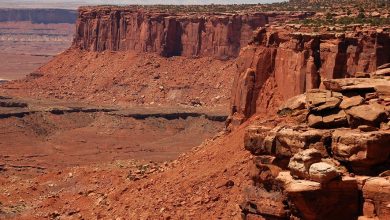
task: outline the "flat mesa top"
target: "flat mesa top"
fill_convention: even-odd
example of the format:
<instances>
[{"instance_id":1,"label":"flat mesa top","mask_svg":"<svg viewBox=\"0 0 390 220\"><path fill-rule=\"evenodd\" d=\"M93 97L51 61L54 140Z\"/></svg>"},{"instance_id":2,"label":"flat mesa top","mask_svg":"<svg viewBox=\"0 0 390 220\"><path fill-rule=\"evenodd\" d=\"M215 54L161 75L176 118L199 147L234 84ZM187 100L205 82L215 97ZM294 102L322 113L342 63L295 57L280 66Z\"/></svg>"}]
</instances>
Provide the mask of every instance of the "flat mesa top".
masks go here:
<instances>
[{"instance_id":1,"label":"flat mesa top","mask_svg":"<svg viewBox=\"0 0 390 220\"><path fill-rule=\"evenodd\" d=\"M101 11L107 10L112 11L116 10L125 11L141 11L158 12L181 13L225 13L249 12L260 11L265 11L260 9L264 6L260 4L244 4L240 5L236 5L125 5L121 6L115 5L110 5L88 6L83 6L79 7L79 11Z\"/></svg>"}]
</instances>

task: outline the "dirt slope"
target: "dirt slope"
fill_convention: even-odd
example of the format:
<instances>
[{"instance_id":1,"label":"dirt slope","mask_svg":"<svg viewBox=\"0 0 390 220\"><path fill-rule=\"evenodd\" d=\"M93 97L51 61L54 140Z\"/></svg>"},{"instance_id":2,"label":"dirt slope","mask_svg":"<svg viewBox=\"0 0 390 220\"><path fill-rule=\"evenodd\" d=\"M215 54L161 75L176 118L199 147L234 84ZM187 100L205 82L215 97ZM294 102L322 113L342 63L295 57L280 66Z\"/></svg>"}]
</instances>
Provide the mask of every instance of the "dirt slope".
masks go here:
<instances>
[{"instance_id":1,"label":"dirt slope","mask_svg":"<svg viewBox=\"0 0 390 220\"><path fill-rule=\"evenodd\" d=\"M80 51L76 49L71 49L58 56L35 72L29 79L9 83L0 87L1 92L22 96L53 98L59 99L80 100L84 102L93 102L123 105L150 104L164 104L175 105L179 104L190 105L220 105L227 106L229 101L231 87L235 70L234 60L226 61L221 61L210 58L189 59L184 57L177 57L165 58L152 54L138 54L130 52L105 52L101 53Z\"/></svg>"},{"instance_id":2,"label":"dirt slope","mask_svg":"<svg viewBox=\"0 0 390 220\"><path fill-rule=\"evenodd\" d=\"M171 163L163 165L161 169L167 171L161 173L157 172L137 181L132 181L128 179L130 167L135 162L129 161L117 161L92 167L76 167L43 175L33 179L21 180L11 178L0 180L3 186L1 190L0 198L2 202L2 212L9 212L8 217L12 217L12 211L21 212L25 219L48 217L52 218L71 219L77 218L89 219L95 217L107 219L240 219L240 211L237 202L241 200L242 189L249 184L248 171L249 154L243 149L243 127L230 134L222 134L213 141L209 141ZM17 219L21 219L20 216L13 216Z\"/></svg>"}]
</instances>

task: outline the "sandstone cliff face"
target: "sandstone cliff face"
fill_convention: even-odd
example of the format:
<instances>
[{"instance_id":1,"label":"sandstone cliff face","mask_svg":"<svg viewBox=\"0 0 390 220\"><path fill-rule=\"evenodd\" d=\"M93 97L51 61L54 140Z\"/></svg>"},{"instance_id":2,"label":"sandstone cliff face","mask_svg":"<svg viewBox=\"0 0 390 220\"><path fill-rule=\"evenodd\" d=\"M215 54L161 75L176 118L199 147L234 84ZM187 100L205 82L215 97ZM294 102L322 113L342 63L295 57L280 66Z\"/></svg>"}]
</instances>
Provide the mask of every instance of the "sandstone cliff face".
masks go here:
<instances>
[{"instance_id":1,"label":"sandstone cliff face","mask_svg":"<svg viewBox=\"0 0 390 220\"><path fill-rule=\"evenodd\" d=\"M242 50L238 59L238 72L233 85L231 109L232 113L247 118L256 113L264 113L276 107L283 101L314 88L319 88L324 79L346 78L373 71L382 64L390 62L390 38L389 33L364 32L347 34L337 34L333 33L323 34L294 33L287 31L261 28L255 35L253 42Z\"/></svg>"},{"instance_id":2,"label":"sandstone cliff face","mask_svg":"<svg viewBox=\"0 0 390 220\"><path fill-rule=\"evenodd\" d=\"M268 23L268 17L263 14L215 14L203 15L195 14L187 15L137 11L127 10L123 8L80 8L79 13L76 35L74 42L74 46L87 50L94 51L102 51L106 50L117 51L125 51L130 50L140 52L156 52L164 56L185 56L189 57L208 56L224 59L235 57L239 54L240 48L248 44L255 29Z\"/></svg>"}]
</instances>

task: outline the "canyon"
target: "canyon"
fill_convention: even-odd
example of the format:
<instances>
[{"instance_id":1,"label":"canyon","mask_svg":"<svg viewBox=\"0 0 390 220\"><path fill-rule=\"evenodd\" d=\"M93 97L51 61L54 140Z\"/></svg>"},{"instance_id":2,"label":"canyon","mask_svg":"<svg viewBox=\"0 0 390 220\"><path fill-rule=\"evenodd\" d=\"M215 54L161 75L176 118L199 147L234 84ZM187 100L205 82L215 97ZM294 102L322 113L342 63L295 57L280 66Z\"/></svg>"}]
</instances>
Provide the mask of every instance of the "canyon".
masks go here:
<instances>
[{"instance_id":1,"label":"canyon","mask_svg":"<svg viewBox=\"0 0 390 220\"><path fill-rule=\"evenodd\" d=\"M18 9L0 8L0 58L5 61L0 67L0 79L7 80L19 79L24 77L53 58L53 56L57 55L67 49L71 44L74 32L74 26L77 16L75 10L49 9Z\"/></svg>"},{"instance_id":2,"label":"canyon","mask_svg":"<svg viewBox=\"0 0 390 220\"><path fill-rule=\"evenodd\" d=\"M321 5L324 10L333 9L334 17L322 11L312 11L323 1L293 1L289 3L250 6L232 13L226 5L225 11L203 12L205 6L174 7L102 6L80 8L73 43L68 49L24 78L0 84L0 144L1 148L0 169L0 217L12 219L87 219L91 218L136 219L349 219L389 219L390 159L390 24L385 16L390 10L384 7L377 17L378 6L365 9L366 20L358 19L359 8L349 4L350 14L343 7L344 1L335 6ZM358 23L341 24L341 16L349 16L355 22L371 22L370 25ZM290 9L299 6L297 12Z\"/></svg>"}]
</instances>

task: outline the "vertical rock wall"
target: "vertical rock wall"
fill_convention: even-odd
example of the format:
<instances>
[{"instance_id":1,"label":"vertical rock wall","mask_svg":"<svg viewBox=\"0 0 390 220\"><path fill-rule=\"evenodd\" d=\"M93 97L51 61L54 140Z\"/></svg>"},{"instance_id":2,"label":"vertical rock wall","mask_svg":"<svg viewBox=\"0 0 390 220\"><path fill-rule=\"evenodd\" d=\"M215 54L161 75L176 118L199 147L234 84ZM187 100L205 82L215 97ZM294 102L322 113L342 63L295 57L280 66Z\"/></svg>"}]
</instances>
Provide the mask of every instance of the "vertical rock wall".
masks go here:
<instances>
[{"instance_id":1,"label":"vertical rock wall","mask_svg":"<svg viewBox=\"0 0 390 220\"><path fill-rule=\"evenodd\" d=\"M335 33L320 34L304 33L296 33L279 29L277 30L262 28L255 35L252 43L248 46L243 48L238 59L238 72L235 79L232 91L231 112L243 118L247 118L256 113L266 113L276 108L283 101L314 88L319 88L324 79L346 78L353 77L361 73L368 73L373 71L382 64L390 62L390 36L388 32L356 32L343 34Z\"/></svg>"},{"instance_id":2,"label":"vertical rock wall","mask_svg":"<svg viewBox=\"0 0 390 220\"><path fill-rule=\"evenodd\" d=\"M141 52L156 52L164 56L185 56L189 57L208 56L224 59L232 58L237 56L242 46L246 46L250 40L254 30L268 23L268 17L263 14L208 14L204 15L196 14L174 14L151 12L133 11L122 8L105 7L107 8L80 8L76 34L73 45L85 50L96 51L102 51L106 50L117 51L124 51L129 50Z\"/></svg>"}]
</instances>

